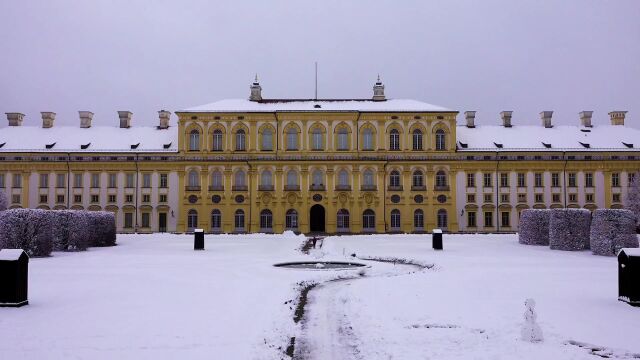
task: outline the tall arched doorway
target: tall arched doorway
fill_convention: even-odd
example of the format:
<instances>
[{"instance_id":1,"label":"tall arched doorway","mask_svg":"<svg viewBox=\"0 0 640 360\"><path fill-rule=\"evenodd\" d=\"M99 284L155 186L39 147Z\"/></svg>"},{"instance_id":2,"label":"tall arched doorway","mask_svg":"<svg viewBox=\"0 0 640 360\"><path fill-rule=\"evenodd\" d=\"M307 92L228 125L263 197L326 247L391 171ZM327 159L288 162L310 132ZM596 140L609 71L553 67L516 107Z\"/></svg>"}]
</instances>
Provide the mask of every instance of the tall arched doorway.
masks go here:
<instances>
[{"instance_id":1,"label":"tall arched doorway","mask_svg":"<svg viewBox=\"0 0 640 360\"><path fill-rule=\"evenodd\" d=\"M310 232L325 232L325 208L321 205L317 204L312 206L310 210Z\"/></svg>"}]
</instances>

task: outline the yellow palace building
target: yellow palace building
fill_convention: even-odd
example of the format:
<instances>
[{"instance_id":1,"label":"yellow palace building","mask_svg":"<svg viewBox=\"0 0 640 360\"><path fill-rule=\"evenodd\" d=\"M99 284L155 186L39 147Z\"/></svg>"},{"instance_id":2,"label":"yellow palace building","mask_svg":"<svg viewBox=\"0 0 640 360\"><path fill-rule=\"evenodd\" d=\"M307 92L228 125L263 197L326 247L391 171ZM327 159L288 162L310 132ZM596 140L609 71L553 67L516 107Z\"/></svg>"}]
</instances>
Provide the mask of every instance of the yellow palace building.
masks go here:
<instances>
[{"instance_id":1,"label":"yellow palace building","mask_svg":"<svg viewBox=\"0 0 640 360\"><path fill-rule=\"evenodd\" d=\"M211 232L281 232L288 229L301 232L344 233L424 232L439 228L454 232L516 232L520 210L530 208L583 207L588 209L624 207L627 184L640 168L640 131L624 125L626 111L611 111L609 125L592 124L592 111L582 111L575 126L553 125L551 111L541 111L541 126L512 125L512 111L503 111L496 125L475 125L475 111L466 111L458 124L459 112L414 100L385 98L384 85L377 80L371 99L263 99L261 87L256 78L248 99L231 99L177 111L178 125L171 126L169 111L160 111L158 127L133 127L131 111L118 111L119 126L94 126L91 111L80 111L80 127L54 126L55 112L42 112L42 126L24 126L22 113L7 113L8 126L0 128L0 191L7 193L11 207L105 210L115 212L119 232L187 232L199 227Z\"/></svg>"}]
</instances>

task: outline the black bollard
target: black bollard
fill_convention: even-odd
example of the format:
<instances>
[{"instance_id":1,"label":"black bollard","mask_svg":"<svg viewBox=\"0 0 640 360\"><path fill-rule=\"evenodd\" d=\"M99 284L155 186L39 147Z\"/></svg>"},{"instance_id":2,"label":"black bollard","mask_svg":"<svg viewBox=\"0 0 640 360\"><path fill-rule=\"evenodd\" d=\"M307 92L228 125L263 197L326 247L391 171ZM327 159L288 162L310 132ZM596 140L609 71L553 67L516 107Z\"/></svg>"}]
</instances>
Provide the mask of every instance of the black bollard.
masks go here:
<instances>
[{"instance_id":1,"label":"black bollard","mask_svg":"<svg viewBox=\"0 0 640 360\"><path fill-rule=\"evenodd\" d=\"M202 229L195 229L194 232L194 250L204 250L204 230Z\"/></svg>"},{"instance_id":2,"label":"black bollard","mask_svg":"<svg viewBox=\"0 0 640 360\"><path fill-rule=\"evenodd\" d=\"M442 230L440 229L433 229L432 234L432 246L434 250L443 250L443 237Z\"/></svg>"},{"instance_id":3,"label":"black bollard","mask_svg":"<svg viewBox=\"0 0 640 360\"><path fill-rule=\"evenodd\" d=\"M28 304L28 268L29 256L21 249L2 249L0 252L0 307L19 307Z\"/></svg>"}]
</instances>

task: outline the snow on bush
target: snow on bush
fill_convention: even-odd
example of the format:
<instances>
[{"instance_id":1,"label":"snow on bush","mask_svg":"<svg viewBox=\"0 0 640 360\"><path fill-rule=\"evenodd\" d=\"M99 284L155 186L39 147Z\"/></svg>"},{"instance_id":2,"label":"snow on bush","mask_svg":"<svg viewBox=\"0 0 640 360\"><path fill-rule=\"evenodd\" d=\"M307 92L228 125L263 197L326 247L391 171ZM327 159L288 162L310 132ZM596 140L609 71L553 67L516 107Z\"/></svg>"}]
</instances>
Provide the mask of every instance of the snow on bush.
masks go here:
<instances>
[{"instance_id":1,"label":"snow on bush","mask_svg":"<svg viewBox=\"0 0 640 360\"><path fill-rule=\"evenodd\" d=\"M573 251L589 249L591 216L590 210L584 209L553 209L550 211L549 228L549 244L551 249Z\"/></svg>"},{"instance_id":2,"label":"snow on bush","mask_svg":"<svg viewBox=\"0 0 640 360\"><path fill-rule=\"evenodd\" d=\"M53 226L52 230L53 246L54 251L65 251L69 250L69 222L73 211L69 210L52 210L51 213Z\"/></svg>"},{"instance_id":3,"label":"snow on bush","mask_svg":"<svg viewBox=\"0 0 640 360\"><path fill-rule=\"evenodd\" d=\"M637 172L628 187L626 199L626 208L630 210L635 215L636 219L636 231L640 231L640 172Z\"/></svg>"},{"instance_id":4,"label":"snow on bush","mask_svg":"<svg viewBox=\"0 0 640 360\"><path fill-rule=\"evenodd\" d=\"M0 212L0 248L18 248L22 249L30 256L36 257L51 255L53 241L52 236L52 218L48 210L32 209L12 209Z\"/></svg>"},{"instance_id":5,"label":"snow on bush","mask_svg":"<svg viewBox=\"0 0 640 360\"><path fill-rule=\"evenodd\" d=\"M527 245L549 245L549 226L550 210L540 209L526 209L521 212L519 224L519 243Z\"/></svg>"},{"instance_id":6,"label":"snow on bush","mask_svg":"<svg viewBox=\"0 0 640 360\"><path fill-rule=\"evenodd\" d=\"M630 210L622 209L598 209L594 211L590 234L590 246L594 255L615 256L621 248L638 247L638 241L635 230L636 222L635 216Z\"/></svg>"},{"instance_id":7,"label":"snow on bush","mask_svg":"<svg viewBox=\"0 0 640 360\"><path fill-rule=\"evenodd\" d=\"M3 211L7 209L8 207L8 199L6 194L4 191L0 191L0 211Z\"/></svg>"},{"instance_id":8,"label":"snow on bush","mask_svg":"<svg viewBox=\"0 0 640 360\"><path fill-rule=\"evenodd\" d=\"M68 234L67 251L79 251L86 250L89 245L90 238L89 231L90 231L89 226L90 223L88 218L87 211L69 211Z\"/></svg>"},{"instance_id":9,"label":"snow on bush","mask_svg":"<svg viewBox=\"0 0 640 360\"><path fill-rule=\"evenodd\" d=\"M115 217L113 213L104 211L95 211L88 214L90 225L90 246L100 247L109 246L114 246L116 243L116 234Z\"/></svg>"}]
</instances>

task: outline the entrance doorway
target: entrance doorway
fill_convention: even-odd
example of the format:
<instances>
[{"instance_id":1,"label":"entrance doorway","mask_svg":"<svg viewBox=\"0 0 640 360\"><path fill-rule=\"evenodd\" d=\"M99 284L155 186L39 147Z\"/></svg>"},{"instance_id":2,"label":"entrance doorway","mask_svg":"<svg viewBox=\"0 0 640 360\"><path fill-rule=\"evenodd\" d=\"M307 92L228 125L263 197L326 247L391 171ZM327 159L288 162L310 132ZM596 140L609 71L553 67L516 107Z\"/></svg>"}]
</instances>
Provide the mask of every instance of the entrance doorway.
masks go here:
<instances>
[{"instance_id":1,"label":"entrance doorway","mask_svg":"<svg viewBox=\"0 0 640 360\"><path fill-rule=\"evenodd\" d=\"M312 206L310 210L310 232L316 232L325 233L325 208L321 205L317 204Z\"/></svg>"},{"instance_id":2,"label":"entrance doorway","mask_svg":"<svg viewBox=\"0 0 640 360\"><path fill-rule=\"evenodd\" d=\"M167 230L167 214L165 213L158 213L159 217L158 221L159 225L159 232L166 232Z\"/></svg>"}]
</instances>

